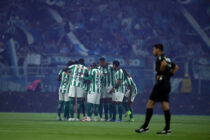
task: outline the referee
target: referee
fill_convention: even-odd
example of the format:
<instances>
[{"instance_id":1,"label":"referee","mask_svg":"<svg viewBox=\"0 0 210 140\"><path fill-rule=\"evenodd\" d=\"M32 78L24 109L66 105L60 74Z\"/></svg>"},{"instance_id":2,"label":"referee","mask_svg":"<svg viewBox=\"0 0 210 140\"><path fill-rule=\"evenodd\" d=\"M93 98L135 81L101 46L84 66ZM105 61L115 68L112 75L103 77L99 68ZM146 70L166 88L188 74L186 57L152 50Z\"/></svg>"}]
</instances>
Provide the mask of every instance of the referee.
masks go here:
<instances>
[{"instance_id":1,"label":"referee","mask_svg":"<svg viewBox=\"0 0 210 140\"><path fill-rule=\"evenodd\" d=\"M150 121L153 114L153 109L156 102L160 102L161 104L162 110L164 111L165 121L166 126L165 127L162 131L156 133L159 134L171 134L170 126L170 122L171 116L169 105L169 95L171 88L170 82L170 78L175 74L178 69L178 66L172 62L171 61L171 60L164 55L164 49L162 44L155 44L153 48L153 55L157 57L156 64L156 73L157 71L156 77L156 81L157 81L153 88L152 92L146 106L146 116L144 124L139 128L141 129L137 129L136 132L139 133L149 132L149 130L148 126Z\"/></svg>"}]
</instances>

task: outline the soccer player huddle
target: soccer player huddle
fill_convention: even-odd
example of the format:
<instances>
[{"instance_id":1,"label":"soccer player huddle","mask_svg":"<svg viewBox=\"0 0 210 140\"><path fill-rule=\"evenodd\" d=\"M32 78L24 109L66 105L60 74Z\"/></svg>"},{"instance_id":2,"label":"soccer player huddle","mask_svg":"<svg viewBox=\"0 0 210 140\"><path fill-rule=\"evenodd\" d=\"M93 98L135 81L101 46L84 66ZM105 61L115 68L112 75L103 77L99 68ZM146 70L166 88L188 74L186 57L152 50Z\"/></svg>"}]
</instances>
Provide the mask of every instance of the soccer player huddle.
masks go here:
<instances>
[{"instance_id":1,"label":"soccer player huddle","mask_svg":"<svg viewBox=\"0 0 210 140\"><path fill-rule=\"evenodd\" d=\"M134 122L132 108L131 106L137 94L137 88L130 74L124 69L120 67L120 62L116 60L111 63L107 63L104 57L99 59L98 63L94 63L90 66L86 67L84 63L84 59L80 59L74 62L69 60L68 66L60 71L57 78L60 82L59 93L59 101L57 110L58 112L58 120L61 120L61 110L64 105L64 116L63 120L76 121L102 121L121 122L123 114L123 108L126 110L125 117L129 116L130 117L129 121ZM87 100L87 114L86 111L86 107L85 100ZM80 118L80 113L84 114L82 118ZM77 116L73 117L76 112ZM119 116L117 120L117 112Z\"/></svg>"}]
</instances>

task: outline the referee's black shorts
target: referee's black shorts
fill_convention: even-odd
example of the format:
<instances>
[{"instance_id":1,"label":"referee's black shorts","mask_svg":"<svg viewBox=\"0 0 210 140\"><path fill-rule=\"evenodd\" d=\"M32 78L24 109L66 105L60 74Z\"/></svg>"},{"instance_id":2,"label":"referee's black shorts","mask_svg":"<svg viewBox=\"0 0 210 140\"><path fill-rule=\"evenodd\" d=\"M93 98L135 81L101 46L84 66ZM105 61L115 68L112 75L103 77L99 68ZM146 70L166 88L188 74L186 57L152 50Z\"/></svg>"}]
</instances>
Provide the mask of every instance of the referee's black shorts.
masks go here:
<instances>
[{"instance_id":1,"label":"referee's black shorts","mask_svg":"<svg viewBox=\"0 0 210 140\"><path fill-rule=\"evenodd\" d=\"M169 94L171 90L171 88L170 81L168 80L161 80L163 81L158 81L154 86L151 94L149 99L154 101L157 102L162 102L164 101L169 102Z\"/></svg>"}]
</instances>

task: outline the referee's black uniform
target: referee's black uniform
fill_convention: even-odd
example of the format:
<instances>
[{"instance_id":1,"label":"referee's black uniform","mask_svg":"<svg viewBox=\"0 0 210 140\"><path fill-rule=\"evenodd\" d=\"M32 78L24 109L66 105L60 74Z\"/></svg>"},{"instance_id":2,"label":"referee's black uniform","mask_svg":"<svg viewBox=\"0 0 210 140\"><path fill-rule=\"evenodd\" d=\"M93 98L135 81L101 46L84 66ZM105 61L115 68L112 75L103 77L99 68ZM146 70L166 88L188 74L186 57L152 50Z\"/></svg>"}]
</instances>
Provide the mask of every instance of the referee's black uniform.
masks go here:
<instances>
[{"instance_id":1,"label":"referee's black uniform","mask_svg":"<svg viewBox=\"0 0 210 140\"><path fill-rule=\"evenodd\" d=\"M163 46L160 44L156 44L154 47L153 53L156 57L157 56L156 65L156 79L157 79L156 83L153 88L152 92L149 99L147 108L146 113L145 121L143 125L138 129L136 131L137 133L141 133L148 132L149 130L148 126L151 118L153 114L153 108L155 103L157 102L161 102L162 104L163 109L165 118L166 125L163 131L156 133L159 134L169 134L171 133L170 126L170 121L171 115L169 107L169 94L171 90L170 78L171 78L178 68L179 67L175 64L168 58L163 54ZM155 54L157 53L155 49L159 49L161 51L161 55L159 55ZM163 68L161 71L161 67L162 63L164 67L164 71Z\"/></svg>"},{"instance_id":2,"label":"referee's black uniform","mask_svg":"<svg viewBox=\"0 0 210 140\"><path fill-rule=\"evenodd\" d=\"M150 96L150 100L152 100L156 102L162 102L164 101L169 102L169 94L171 90L170 79L171 75L172 77L171 71L175 66L175 64L168 58L163 54L163 55L157 57L156 64L156 73L157 71L156 77L159 76L156 83L153 88L152 92ZM164 59L165 60L167 64L167 65L164 71L160 71L160 67L161 63Z\"/></svg>"}]
</instances>

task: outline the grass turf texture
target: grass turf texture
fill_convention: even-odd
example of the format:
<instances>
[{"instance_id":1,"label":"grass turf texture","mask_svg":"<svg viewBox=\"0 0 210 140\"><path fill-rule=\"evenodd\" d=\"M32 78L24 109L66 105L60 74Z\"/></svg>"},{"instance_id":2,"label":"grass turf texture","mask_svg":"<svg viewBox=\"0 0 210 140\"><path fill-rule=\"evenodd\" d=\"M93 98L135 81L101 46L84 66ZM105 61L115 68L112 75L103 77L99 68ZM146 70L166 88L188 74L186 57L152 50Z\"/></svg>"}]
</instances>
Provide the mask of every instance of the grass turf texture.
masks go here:
<instances>
[{"instance_id":1,"label":"grass turf texture","mask_svg":"<svg viewBox=\"0 0 210 140\"><path fill-rule=\"evenodd\" d=\"M3 140L65 140L69 139L74 140L109 140L107 139L124 140L140 139L147 140L162 140L166 139L175 140L205 140L210 139L210 116L180 116L172 115L172 134L168 136L159 136L155 133L160 130L164 127L164 120L163 116L159 115L154 115L151 122L150 127L150 133L138 134L133 131L141 125L144 120L144 115L135 115L135 123L123 122L74 122L56 121L56 114L36 113L0 113L0 139ZM124 117L124 121L126 120Z\"/></svg>"}]
</instances>

